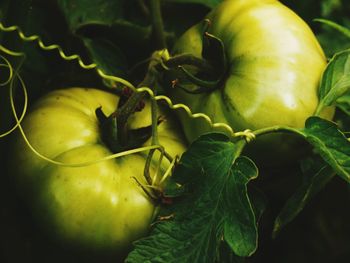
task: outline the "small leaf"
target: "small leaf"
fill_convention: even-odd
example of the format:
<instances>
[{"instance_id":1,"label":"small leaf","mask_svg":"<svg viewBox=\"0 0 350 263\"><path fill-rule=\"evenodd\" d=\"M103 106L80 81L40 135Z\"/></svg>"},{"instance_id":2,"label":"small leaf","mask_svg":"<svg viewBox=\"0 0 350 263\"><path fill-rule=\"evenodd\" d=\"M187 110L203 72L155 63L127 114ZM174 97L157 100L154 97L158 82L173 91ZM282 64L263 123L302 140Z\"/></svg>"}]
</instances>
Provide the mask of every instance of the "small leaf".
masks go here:
<instances>
[{"instance_id":1,"label":"small leaf","mask_svg":"<svg viewBox=\"0 0 350 263\"><path fill-rule=\"evenodd\" d=\"M247 185L249 181L257 177L257 170L254 164L247 158L239 156L244 144L243 140L235 144L222 134L209 134L201 137L191 145L189 149L182 157L179 164L171 178L170 186L165 192L165 196L173 198L173 204L169 207L162 207L160 213L160 218L167 218L171 215L170 219L156 222L150 236L135 242L135 248L129 255L126 262L138 263L145 262L174 262L191 263L214 262L218 259L219 248L224 239L237 256L249 256L254 252L257 246L257 230L254 212L247 193Z\"/></svg>"},{"instance_id":2,"label":"small leaf","mask_svg":"<svg viewBox=\"0 0 350 263\"><path fill-rule=\"evenodd\" d=\"M283 227L292 221L303 209L317 193L321 191L328 182L334 177L334 173L332 168L327 165L323 160L313 159L310 158L302 162L303 170L303 182L299 188L296 191L287 201L277 217L274 223L273 236L276 237Z\"/></svg>"},{"instance_id":3,"label":"small leaf","mask_svg":"<svg viewBox=\"0 0 350 263\"><path fill-rule=\"evenodd\" d=\"M327 67L322 77L319 96L320 100L319 106L316 111L316 115L319 115L325 107L333 105L336 101L338 99L345 94L350 90L350 49L338 53L332 58Z\"/></svg>"},{"instance_id":4,"label":"small leaf","mask_svg":"<svg viewBox=\"0 0 350 263\"><path fill-rule=\"evenodd\" d=\"M305 128L301 130L301 132L309 143L314 146L315 151L319 153L319 154L328 165L330 165L336 173L348 182L350 182L350 142L341 131L340 131L335 123L322 119L318 117L310 117L306 122Z\"/></svg>"},{"instance_id":5,"label":"small leaf","mask_svg":"<svg viewBox=\"0 0 350 263\"><path fill-rule=\"evenodd\" d=\"M230 248L226 242L221 242L220 245L217 262L220 263L243 263L245 262L245 258L241 257L239 257L233 253L232 249Z\"/></svg>"}]
</instances>

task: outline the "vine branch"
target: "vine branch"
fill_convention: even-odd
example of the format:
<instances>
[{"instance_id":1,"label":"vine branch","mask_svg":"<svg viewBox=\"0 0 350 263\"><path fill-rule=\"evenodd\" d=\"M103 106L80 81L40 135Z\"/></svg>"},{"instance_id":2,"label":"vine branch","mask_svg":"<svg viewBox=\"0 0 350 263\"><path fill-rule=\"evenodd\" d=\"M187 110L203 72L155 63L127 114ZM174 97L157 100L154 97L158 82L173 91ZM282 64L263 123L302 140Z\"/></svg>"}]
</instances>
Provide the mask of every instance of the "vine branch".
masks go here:
<instances>
[{"instance_id":1,"label":"vine branch","mask_svg":"<svg viewBox=\"0 0 350 263\"><path fill-rule=\"evenodd\" d=\"M160 0L151 0L150 3L151 14L152 22L152 32L155 39L156 48L158 49L162 49L166 48L166 42L165 40L163 22L161 12L161 7Z\"/></svg>"}]
</instances>

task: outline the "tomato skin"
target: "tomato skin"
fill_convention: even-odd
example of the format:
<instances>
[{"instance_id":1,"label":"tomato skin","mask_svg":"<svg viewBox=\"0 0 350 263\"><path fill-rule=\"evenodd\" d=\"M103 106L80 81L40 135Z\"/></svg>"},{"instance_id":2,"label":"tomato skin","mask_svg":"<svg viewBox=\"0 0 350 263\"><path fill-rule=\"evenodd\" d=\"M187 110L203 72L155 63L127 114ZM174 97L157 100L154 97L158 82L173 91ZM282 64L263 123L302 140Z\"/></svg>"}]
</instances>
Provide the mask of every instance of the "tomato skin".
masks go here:
<instances>
[{"instance_id":1,"label":"tomato skin","mask_svg":"<svg viewBox=\"0 0 350 263\"><path fill-rule=\"evenodd\" d=\"M129 155L80 167L67 167L51 164L34 154L24 141L20 134L15 140L13 159L17 161L13 167L14 178L19 190L31 208L36 219L52 236L58 240L78 247L96 250L110 250L122 252L130 246L131 242L139 238L147 233L155 211L155 205L139 186L133 178L146 185L143 172L147 152ZM115 109L119 98L113 94L95 89L71 88L53 91L39 100L27 115L22 124L25 133L32 146L41 154L51 159L65 163L79 163L97 160L112 154L102 141L99 128L99 124L95 114L95 109L102 106L102 111L107 115L111 114ZM185 146L171 118L158 125L160 143L164 146L171 156L179 155L185 150ZM135 128L147 126L151 123L150 107L148 103L144 110L133 114L129 120L130 127ZM169 165L169 161L162 161L162 171ZM151 167L151 172L155 171L156 161Z\"/></svg>"},{"instance_id":2,"label":"tomato skin","mask_svg":"<svg viewBox=\"0 0 350 263\"><path fill-rule=\"evenodd\" d=\"M305 120L314 113L318 104L318 88L320 77L326 66L326 58L320 46L311 30L304 21L288 8L276 0L232 0L225 1L206 16L211 22L208 32L223 41L228 63L227 75L223 85L214 91L200 94L189 94L178 88L170 89L169 93L175 102L188 105L193 113L201 112L207 114L215 122L220 122L229 124L235 132L247 129L255 130L276 125L284 125L292 127L304 127ZM203 24L198 24L188 30L176 43L173 50L173 54L191 54L201 58L202 47ZM183 111L180 116L187 139L191 142L201 134L212 130L208 124L201 119L190 119ZM331 119L334 113L334 108L328 108L323 113L323 117Z\"/></svg>"}]
</instances>

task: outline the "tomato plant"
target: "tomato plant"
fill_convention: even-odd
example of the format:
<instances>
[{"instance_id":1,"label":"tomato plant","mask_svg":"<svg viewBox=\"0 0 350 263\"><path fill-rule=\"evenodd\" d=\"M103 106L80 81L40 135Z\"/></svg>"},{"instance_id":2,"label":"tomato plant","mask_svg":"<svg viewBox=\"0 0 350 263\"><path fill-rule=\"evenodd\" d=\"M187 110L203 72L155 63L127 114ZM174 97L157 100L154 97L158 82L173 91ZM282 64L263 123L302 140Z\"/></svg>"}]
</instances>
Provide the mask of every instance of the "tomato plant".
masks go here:
<instances>
[{"instance_id":1,"label":"tomato plant","mask_svg":"<svg viewBox=\"0 0 350 263\"><path fill-rule=\"evenodd\" d=\"M63 242L95 250L117 250L122 251L130 246L131 242L139 238L147 233L155 213L156 205L156 200L152 200L141 188L140 184L147 186L148 183L142 175L147 157L147 152L134 153L120 158L103 161L98 161L113 153L104 142L103 132L95 113L99 106L106 115L113 113L119 100L118 96L101 90L84 88L71 88L54 91L37 101L23 122L22 127L32 147L38 152L48 158L67 164L92 163L75 167L64 166L50 163L34 153L33 149L29 148L26 141L21 138L23 134L18 134L13 151L14 169L14 176L21 193L33 210L34 215L40 223L44 227L57 239ZM175 157L183 152L185 147L171 119L159 124L159 139L170 155ZM151 124L149 103L143 110L134 114L128 123L130 129L143 128ZM159 160L159 154L154 156L150 169L153 176ZM170 162L163 160L160 172L164 172ZM150 139L145 144L150 144Z\"/></svg>"},{"instance_id":2,"label":"tomato plant","mask_svg":"<svg viewBox=\"0 0 350 263\"><path fill-rule=\"evenodd\" d=\"M4 237L0 242L0 262L122 262L140 263L147 262L213 263L220 262L346 262L349 257L349 227L348 190L350 179L349 105L350 23L347 1L320 0L291 1L287 0L173 0L169 1L85 0L3 0L0 4L0 77L1 95L0 151L4 169L0 192L2 199L0 229ZM185 147L180 128L190 144Z\"/></svg>"}]
</instances>

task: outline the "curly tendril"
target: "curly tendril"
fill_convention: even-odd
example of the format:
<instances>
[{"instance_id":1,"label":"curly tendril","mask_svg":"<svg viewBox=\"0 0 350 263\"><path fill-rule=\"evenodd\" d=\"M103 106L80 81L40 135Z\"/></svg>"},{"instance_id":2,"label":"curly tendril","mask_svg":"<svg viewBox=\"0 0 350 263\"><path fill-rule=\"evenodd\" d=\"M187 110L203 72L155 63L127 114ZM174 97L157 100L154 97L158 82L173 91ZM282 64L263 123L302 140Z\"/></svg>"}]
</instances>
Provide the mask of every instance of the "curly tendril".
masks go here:
<instances>
[{"instance_id":1,"label":"curly tendril","mask_svg":"<svg viewBox=\"0 0 350 263\"><path fill-rule=\"evenodd\" d=\"M146 87L141 87L136 89L139 93L144 91L146 92L157 101L164 100L170 108L175 110L182 109L187 113L189 117L194 119L197 118L202 118L213 128L223 128L228 131L231 137L236 137L236 134L230 126L224 123L214 123L209 116L203 113L192 113L191 109L186 105L182 104L173 104L173 103L169 97L162 95L155 95L153 91L150 88ZM241 134L238 135L241 136Z\"/></svg>"}]
</instances>

